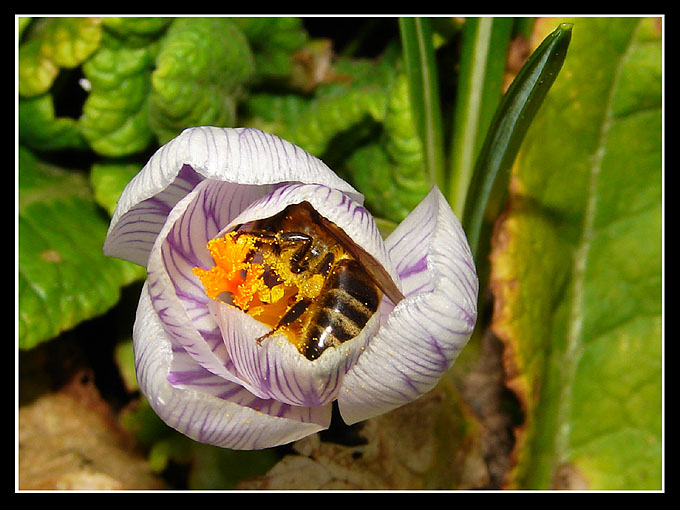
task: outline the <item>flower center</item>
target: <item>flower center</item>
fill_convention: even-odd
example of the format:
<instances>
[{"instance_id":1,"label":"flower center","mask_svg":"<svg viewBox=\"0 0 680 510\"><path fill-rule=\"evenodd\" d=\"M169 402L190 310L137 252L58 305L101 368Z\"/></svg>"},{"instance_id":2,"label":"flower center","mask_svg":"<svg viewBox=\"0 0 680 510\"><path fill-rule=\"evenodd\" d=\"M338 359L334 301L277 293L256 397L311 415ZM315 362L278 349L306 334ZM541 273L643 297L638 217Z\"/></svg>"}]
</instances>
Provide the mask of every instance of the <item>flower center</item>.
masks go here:
<instances>
[{"instance_id":1,"label":"flower center","mask_svg":"<svg viewBox=\"0 0 680 510\"><path fill-rule=\"evenodd\" d=\"M232 304L271 328L276 328L280 323L281 319L295 303L304 300L312 300L320 294L324 284L324 276L319 274L302 278L290 270L291 258L295 256L295 250L275 250L273 246L276 240L244 232L231 232L222 237L209 241L207 247L216 265L208 270L198 267L193 268L193 272L199 279L204 287L208 297ZM293 324L285 328L279 328L299 349L303 340Z\"/></svg>"}]
</instances>

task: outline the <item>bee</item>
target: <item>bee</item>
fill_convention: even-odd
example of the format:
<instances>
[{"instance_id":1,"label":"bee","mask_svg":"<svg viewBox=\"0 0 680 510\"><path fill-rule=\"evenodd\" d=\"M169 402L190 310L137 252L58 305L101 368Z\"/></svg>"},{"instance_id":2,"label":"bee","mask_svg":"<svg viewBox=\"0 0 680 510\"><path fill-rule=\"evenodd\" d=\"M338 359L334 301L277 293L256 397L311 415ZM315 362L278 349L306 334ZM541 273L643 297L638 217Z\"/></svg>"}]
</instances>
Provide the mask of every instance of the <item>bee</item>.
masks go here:
<instances>
[{"instance_id":1,"label":"bee","mask_svg":"<svg viewBox=\"0 0 680 510\"><path fill-rule=\"evenodd\" d=\"M309 289L288 297L285 310L271 331L258 339L258 343L277 332L292 333L299 351L309 360L316 360L328 347L336 347L358 335L378 309L384 294L396 305L404 297L382 265L360 247L339 227L319 214L308 201L291 205L273 217L255 221L244 230L239 230L236 235L249 235L257 239L250 257L262 257L273 262L276 267L268 285L273 286L281 281L295 285L299 289Z\"/></svg>"}]
</instances>

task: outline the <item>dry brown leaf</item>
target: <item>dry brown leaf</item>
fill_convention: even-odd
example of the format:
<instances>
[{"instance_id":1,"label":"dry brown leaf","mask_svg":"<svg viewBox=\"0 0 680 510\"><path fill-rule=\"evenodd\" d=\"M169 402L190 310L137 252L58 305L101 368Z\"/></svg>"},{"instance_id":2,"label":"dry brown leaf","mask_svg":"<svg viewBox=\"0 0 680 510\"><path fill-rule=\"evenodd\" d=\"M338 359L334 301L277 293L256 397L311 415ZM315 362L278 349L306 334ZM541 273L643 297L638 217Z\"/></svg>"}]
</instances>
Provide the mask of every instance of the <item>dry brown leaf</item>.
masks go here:
<instances>
[{"instance_id":1,"label":"dry brown leaf","mask_svg":"<svg viewBox=\"0 0 680 510\"><path fill-rule=\"evenodd\" d=\"M68 385L58 392L45 394L29 404L19 408L18 439L18 490L141 490L160 489L165 486L150 470L145 460L134 451L132 441L117 425L109 408L99 396L90 379L81 373Z\"/></svg>"},{"instance_id":2,"label":"dry brown leaf","mask_svg":"<svg viewBox=\"0 0 680 510\"><path fill-rule=\"evenodd\" d=\"M349 446L322 441L319 434L304 439L292 445L297 454L285 456L266 476L241 483L238 488L245 490L417 490L433 488L450 488L450 483L445 487L430 485L443 483L438 473L437 462L444 456L449 463L456 453L442 455L441 447L448 448L448 440L441 438L441 430L446 428L443 423L454 424L441 402L447 397L441 389L435 389L411 404L359 425L359 435L365 442L359 445ZM455 432L451 430L451 437L458 437Z\"/></svg>"}]
</instances>

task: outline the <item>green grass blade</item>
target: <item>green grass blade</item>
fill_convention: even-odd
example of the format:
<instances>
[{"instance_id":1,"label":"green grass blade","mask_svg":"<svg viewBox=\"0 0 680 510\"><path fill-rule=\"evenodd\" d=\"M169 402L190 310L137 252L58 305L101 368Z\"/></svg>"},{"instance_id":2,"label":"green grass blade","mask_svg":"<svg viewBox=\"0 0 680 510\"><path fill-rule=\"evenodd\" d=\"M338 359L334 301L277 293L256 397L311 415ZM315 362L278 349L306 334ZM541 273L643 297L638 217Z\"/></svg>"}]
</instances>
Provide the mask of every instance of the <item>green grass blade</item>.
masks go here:
<instances>
[{"instance_id":1,"label":"green grass blade","mask_svg":"<svg viewBox=\"0 0 680 510\"><path fill-rule=\"evenodd\" d=\"M510 38L515 19L507 17L467 18L463 30L460 70L458 77L457 97L453 123L453 134L451 142L448 187L448 197L453 210L460 218L463 213L469 185L479 151L484 140L484 135L490 124L503 92L503 82Z\"/></svg>"},{"instance_id":2,"label":"green grass blade","mask_svg":"<svg viewBox=\"0 0 680 510\"><path fill-rule=\"evenodd\" d=\"M498 210L488 211L488 207L499 208L502 202L494 199L507 188L509 172L518 150L535 114L538 110L562 67L571 38L572 24L563 23L543 41L520 71L506 93L501 100L476 163L469 190L463 216L463 223L473 254L478 258L481 232L485 216L492 218L497 215Z\"/></svg>"},{"instance_id":3,"label":"green grass blade","mask_svg":"<svg viewBox=\"0 0 680 510\"><path fill-rule=\"evenodd\" d=\"M399 24L403 51L409 82L409 88L414 117L418 125L418 129L422 136L425 164L432 183L444 190L444 159L442 126L437 67L436 67L430 22L427 18L399 18Z\"/></svg>"}]
</instances>

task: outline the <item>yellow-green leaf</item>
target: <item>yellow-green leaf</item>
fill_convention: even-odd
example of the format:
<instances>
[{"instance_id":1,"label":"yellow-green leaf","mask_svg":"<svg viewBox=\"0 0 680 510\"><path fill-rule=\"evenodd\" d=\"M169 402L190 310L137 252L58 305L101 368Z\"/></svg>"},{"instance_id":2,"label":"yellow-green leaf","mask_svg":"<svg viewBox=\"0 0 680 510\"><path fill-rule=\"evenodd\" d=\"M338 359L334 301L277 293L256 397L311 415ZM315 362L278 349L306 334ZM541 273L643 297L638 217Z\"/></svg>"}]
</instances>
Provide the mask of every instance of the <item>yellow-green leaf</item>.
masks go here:
<instances>
[{"instance_id":1,"label":"yellow-green leaf","mask_svg":"<svg viewBox=\"0 0 680 510\"><path fill-rule=\"evenodd\" d=\"M506 345L507 384L516 392L525 413L524 423L516 430L515 463L508 477L508 487L532 489L566 488L651 490L662 488L661 385L662 206L661 195L661 27L660 18L581 18L564 20L551 18L538 22L536 38L539 42L559 21L574 23L570 50L561 73L528 132L513 169L508 210L498 225L493 243L491 283L495 298L493 328Z\"/></svg>"},{"instance_id":2,"label":"yellow-green leaf","mask_svg":"<svg viewBox=\"0 0 680 510\"><path fill-rule=\"evenodd\" d=\"M234 126L238 102L247 94L247 86L255 71L253 56L247 40L238 27L228 18L211 18L189 17L174 19L164 36L156 61L156 66L151 77L152 88L149 115L150 124L160 143L165 143L177 135L186 127L205 125Z\"/></svg>"},{"instance_id":3,"label":"yellow-green leaf","mask_svg":"<svg viewBox=\"0 0 680 510\"><path fill-rule=\"evenodd\" d=\"M118 302L121 288L143 276L145 270L126 261L105 257L102 251L108 222L93 200L87 182L83 176L45 163L23 148L19 150L18 224L18 256L19 260L18 283L18 344L21 349L30 349L87 319L92 318L105 312Z\"/></svg>"},{"instance_id":4,"label":"yellow-green leaf","mask_svg":"<svg viewBox=\"0 0 680 510\"><path fill-rule=\"evenodd\" d=\"M153 68L155 55L151 46L131 47L120 43L115 39L109 37L104 40L102 48L83 66L83 73L90 83L91 91L83 107L83 113L78 122L83 134L94 151L102 156L115 157L126 156L143 150L148 147L154 137L149 124L149 98L151 86L151 73Z\"/></svg>"},{"instance_id":5,"label":"yellow-green leaf","mask_svg":"<svg viewBox=\"0 0 680 510\"><path fill-rule=\"evenodd\" d=\"M28 29L28 40L22 43L19 50L19 91L21 96L30 97L44 93L51 87L59 72L60 68L74 68L86 61L98 48L101 38L101 18L91 17L55 17L36 20L36 29Z\"/></svg>"}]
</instances>

